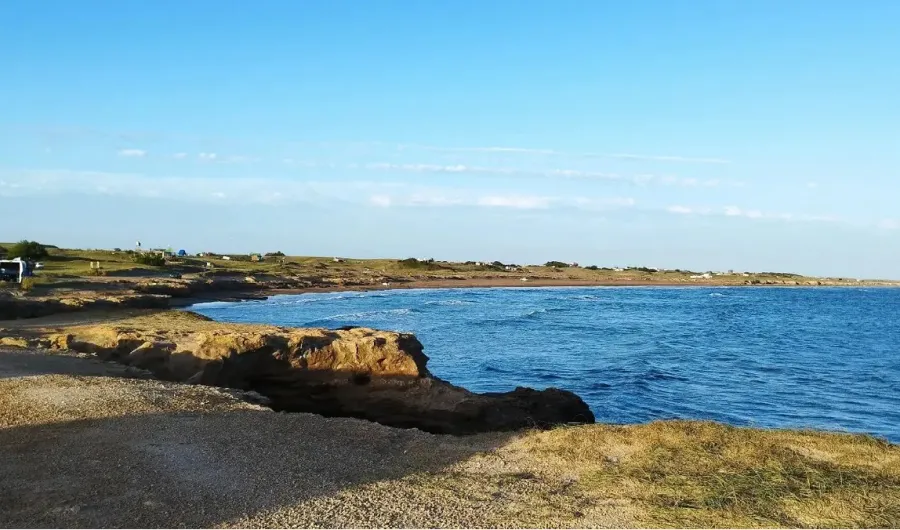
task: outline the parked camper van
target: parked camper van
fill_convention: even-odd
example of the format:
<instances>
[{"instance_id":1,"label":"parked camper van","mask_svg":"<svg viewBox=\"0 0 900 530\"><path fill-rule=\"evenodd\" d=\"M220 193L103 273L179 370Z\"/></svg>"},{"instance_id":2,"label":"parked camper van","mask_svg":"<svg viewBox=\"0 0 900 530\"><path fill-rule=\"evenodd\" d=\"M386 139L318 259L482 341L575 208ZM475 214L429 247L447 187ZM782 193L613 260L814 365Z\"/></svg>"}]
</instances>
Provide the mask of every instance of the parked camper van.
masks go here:
<instances>
[{"instance_id":1,"label":"parked camper van","mask_svg":"<svg viewBox=\"0 0 900 530\"><path fill-rule=\"evenodd\" d=\"M32 276L32 269L30 265L27 261L17 258L10 260L0 260L0 281L9 282L21 283L24 277Z\"/></svg>"}]
</instances>

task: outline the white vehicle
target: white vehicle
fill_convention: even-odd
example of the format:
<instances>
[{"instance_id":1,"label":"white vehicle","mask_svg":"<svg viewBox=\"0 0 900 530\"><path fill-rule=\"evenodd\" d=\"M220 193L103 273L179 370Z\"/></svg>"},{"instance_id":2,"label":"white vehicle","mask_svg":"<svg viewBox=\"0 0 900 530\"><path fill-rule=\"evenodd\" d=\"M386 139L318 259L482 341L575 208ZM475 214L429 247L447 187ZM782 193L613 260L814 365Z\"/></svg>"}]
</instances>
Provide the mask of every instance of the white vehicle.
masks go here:
<instances>
[{"instance_id":1,"label":"white vehicle","mask_svg":"<svg viewBox=\"0 0 900 530\"><path fill-rule=\"evenodd\" d=\"M0 281L21 283L23 278L32 276L32 270L30 265L27 261L16 258L11 260L0 260Z\"/></svg>"}]
</instances>

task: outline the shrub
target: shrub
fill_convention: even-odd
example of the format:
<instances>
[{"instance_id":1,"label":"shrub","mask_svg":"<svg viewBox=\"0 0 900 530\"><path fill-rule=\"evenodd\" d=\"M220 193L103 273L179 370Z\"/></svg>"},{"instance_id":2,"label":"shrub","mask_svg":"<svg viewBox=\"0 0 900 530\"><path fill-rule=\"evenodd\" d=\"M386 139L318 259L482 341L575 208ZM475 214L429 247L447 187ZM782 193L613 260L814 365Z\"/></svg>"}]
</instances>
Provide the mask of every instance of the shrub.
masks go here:
<instances>
[{"instance_id":1,"label":"shrub","mask_svg":"<svg viewBox=\"0 0 900 530\"><path fill-rule=\"evenodd\" d=\"M34 288L35 282L34 278L30 277L24 277L19 285L20 290L27 292L32 290Z\"/></svg>"},{"instance_id":2,"label":"shrub","mask_svg":"<svg viewBox=\"0 0 900 530\"><path fill-rule=\"evenodd\" d=\"M46 247L43 245L35 241L21 240L8 249L8 255L13 258L18 257L27 260L37 260L45 258L49 255Z\"/></svg>"},{"instance_id":3,"label":"shrub","mask_svg":"<svg viewBox=\"0 0 900 530\"><path fill-rule=\"evenodd\" d=\"M269 252L265 254L265 256L270 257L284 257L285 255L284 253L280 251L275 251L277 252Z\"/></svg>"},{"instance_id":4,"label":"shrub","mask_svg":"<svg viewBox=\"0 0 900 530\"><path fill-rule=\"evenodd\" d=\"M408 258L403 260L399 260L398 263L401 267L409 269L435 270L443 268L432 260L422 261L415 258Z\"/></svg>"},{"instance_id":5,"label":"shrub","mask_svg":"<svg viewBox=\"0 0 900 530\"><path fill-rule=\"evenodd\" d=\"M566 263L558 261L549 261L545 264L545 267L547 267L566 268L570 266L568 263Z\"/></svg>"},{"instance_id":6,"label":"shrub","mask_svg":"<svg viewBox=\"0 0 900 530\"><path fill-rule=\"evenodd\" d=\"M399 260L398 262L402 267L407 268L424 268L428 265L426 263L422 262L415 258L406 258L408 259Z\"/></svg>"},{"instance_id":7,"label":"shrub","mask_svg":"<svg viewBox=\"0 0 900 530\"><path fill-rule=\"evenodd\" d=\"M595 265L591 265L584 268L587 270L595 271L599 270L599 267Z\"/></svg>"},{"instance_id":8,"label":"shrub","mask_svg":"<svg viewBox=\"0 0 900 530\"><path fill-rule=\"evenodd\" d=\"M133 260L137 263L142 265L153 266L165 266L165 258L161 254L151 253L141 253L133 255Z\"/></svg>"}]
</instances>

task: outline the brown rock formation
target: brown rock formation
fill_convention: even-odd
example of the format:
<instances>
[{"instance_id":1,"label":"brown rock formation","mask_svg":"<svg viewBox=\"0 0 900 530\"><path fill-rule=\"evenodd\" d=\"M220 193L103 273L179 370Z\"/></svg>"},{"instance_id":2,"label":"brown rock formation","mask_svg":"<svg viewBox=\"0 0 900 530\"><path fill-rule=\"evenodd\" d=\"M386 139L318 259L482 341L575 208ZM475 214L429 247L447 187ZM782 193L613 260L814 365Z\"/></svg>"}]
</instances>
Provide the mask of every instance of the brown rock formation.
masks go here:
<instances>
[{"instance_id":1,"label":"brown rock formation","mask_svg":"<svg viewBox=\"0 0 900 530\"><path fill-rule=\"evenodd\" d=\"M103 325L76 327L45 333L41 340L50 347L86 352L153 372L159 378L254 391L270 398L273 409L362 418L393 426L419 428L430 432L458 434L548 426L569 422L593 423L593 415L581 399L570 392L554 389L538 391L521 387L509 393L476 394L432 376L426 366L428 360L419 341L413 335L360 328L334 330L287 328L216 323L193 313L171 312Z\"/></svg>"}]
</instances>

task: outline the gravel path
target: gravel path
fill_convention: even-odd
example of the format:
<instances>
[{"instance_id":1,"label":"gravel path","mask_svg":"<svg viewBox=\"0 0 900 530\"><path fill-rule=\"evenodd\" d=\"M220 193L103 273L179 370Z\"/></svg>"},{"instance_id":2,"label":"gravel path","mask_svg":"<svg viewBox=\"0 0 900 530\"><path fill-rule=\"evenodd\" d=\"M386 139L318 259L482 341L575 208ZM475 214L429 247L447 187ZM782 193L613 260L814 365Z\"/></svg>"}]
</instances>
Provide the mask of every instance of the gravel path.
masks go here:
<instances>
[{"instance_id":1,"label":"gravel path","mask_svg":"<svg viewBox=\"0 0 900 530\"><path fill-rule=\"evenodd\" d=\"M594 527L629 526L624 507L591 503L568 489L566 479L540 469L518 452L511 434L452 437L391 428L364 421L272 412L217 389L159 382L122 366L66 355L49 355L40 351L0 350L0 527L516 527Z\"/></svg>"}]
</instances>

